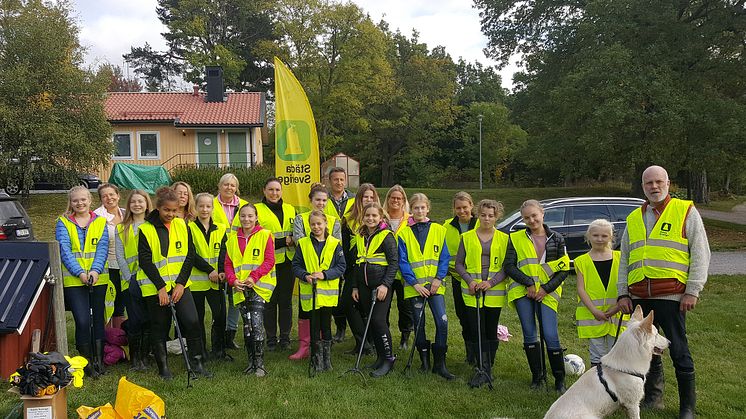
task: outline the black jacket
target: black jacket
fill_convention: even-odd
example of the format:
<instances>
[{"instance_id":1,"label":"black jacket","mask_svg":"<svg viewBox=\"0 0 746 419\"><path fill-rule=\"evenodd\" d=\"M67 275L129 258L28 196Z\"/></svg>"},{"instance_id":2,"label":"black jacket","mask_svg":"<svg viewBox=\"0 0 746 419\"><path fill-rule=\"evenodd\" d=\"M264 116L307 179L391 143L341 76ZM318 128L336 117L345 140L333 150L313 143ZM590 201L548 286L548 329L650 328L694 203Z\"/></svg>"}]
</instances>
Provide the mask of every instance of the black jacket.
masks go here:
<instances>
[{"instance_id":1,"label":"black jacket","mask_svg":"<svg viewBox=\"0 0 746 419\"><path fill-rule=\"evenodd\" d=\"M194 267L203 272L209 274L215 270L209 263L196 252L196 247L195 245L194 262ZM209 226L208 230L205 230L203 225L198 219L194 221L208 244L209 242L211 233L217 229L217 226L211 218L209 222ZM227 238L227 234L225 234L222 239L218 261L218 272L220 273L224 272L224 264L226 249L225 245Z\"/></svg>"},{"instance_id":2,"label":"black jacket","mask_svg":"<svg viewBox=\"0 0 746 419\"><path fill-rule=\"evenodd\" d=\"M525 286L530 286L534 284L533 279L528 276L517 267L517 254L511 241L509 242L503 266L505 273L515 281ZM567 253L564 239L562 235L553 231L544 223L544 227L547 237L545 262L547 262L559 259ZM570 271L560 271L553 274L547 283L541 286L546 293L552 293L568 276ZM524 231L530 238L531 232L527 227Z\"/></svg>"},{"instance_id":3,"label":"black jacket","mask_svg":"<svg viewBox=\"0 0 746 419\"><path fill-rule=\"evenodd\" d=\"M152 263L152 250L147 240L143 235L139 235L138 244L138 254L139 268L143 270L148 277L158 290L165 287L165 283L160 274L157 267ZM151 223L155 227L160 244L162 256L166 257L169 246L169 231L160 219L158 209L154 210L146 217L146 221ZM187 237L188 246L187 255L185 259L180 272L175 282L178 284L185 285L189 279L194 262L195 250L191 234L191 230L187 228L188 239Z\"/></svg>"},{"instance_id":4,"label":"black jacket","mask_svg":"<svg viewBox=\"0 0 746 419\"><path fill-rule=\"evenodd\" d=\"M346 267L346 263L341 242L340 242L335 250L329 269L322 272L325 280L332 280L341 278L345 271ZM305 277L311 273L307 272L303 254L300 246L296 246L295 253L292 263L292 268L294 276L305 282ZM319 242L316 238L311 236L310 238L317 257L320 257L326 242Z\"/></svg>"},{"instance_id":5,"label":"black jacket","mask_svg":"<svg viewBox=\"0 0 746 419\"><path fill-rule=\"evenodd\" d=\"M384 253L388 264L387 266L372 264L366 262L360 265L355 271L353 288L356 288L367 285L371 289L381 285L391 288L397 272L399 268L397 241L392 234L387 234L380 246L374 253ZM390 230L383 230L379 228L372 234L364 238L367 245L373 239L371 238Z\"/></svg>"}]
</instances>

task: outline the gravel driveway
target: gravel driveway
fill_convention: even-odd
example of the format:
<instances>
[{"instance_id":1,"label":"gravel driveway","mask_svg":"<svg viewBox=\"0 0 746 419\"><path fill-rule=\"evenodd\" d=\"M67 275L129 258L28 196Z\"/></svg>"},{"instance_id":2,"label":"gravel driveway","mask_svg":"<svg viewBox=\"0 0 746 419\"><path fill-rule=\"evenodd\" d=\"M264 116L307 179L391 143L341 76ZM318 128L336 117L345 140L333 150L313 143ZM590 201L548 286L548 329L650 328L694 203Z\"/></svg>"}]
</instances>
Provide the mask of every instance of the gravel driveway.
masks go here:
<instances>
[{"instance_id":1,"label":"gravel driveway","mask_svg":"<svg viewBox=\"0 0 746 419\"><path fill-rule=\"evenodd\" d=\"M720 274L726 274L730 275L741 274L746 274L746 251L736 251L732 252L712 252L709 270L709 275Z\"/></svg>"}]
</instances>

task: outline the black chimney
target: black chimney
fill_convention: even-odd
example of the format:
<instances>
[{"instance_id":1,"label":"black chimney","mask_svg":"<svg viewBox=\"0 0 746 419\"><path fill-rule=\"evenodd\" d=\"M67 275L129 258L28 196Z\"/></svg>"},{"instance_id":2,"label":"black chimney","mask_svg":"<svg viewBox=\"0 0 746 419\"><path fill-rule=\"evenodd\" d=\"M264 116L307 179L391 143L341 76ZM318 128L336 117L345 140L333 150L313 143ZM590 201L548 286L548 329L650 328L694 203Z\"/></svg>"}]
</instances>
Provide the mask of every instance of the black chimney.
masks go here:
<instances>
[{"instance_id":1,"label":"black chimney","mask_svg":"<svg viewBox=\"0 0 746 419\"><path fill-rule=\"evenodd\" d=\"M207 93L206 100L208 102L224 102L224 95L223 72L222 67L218 66L205 66L206 74Z\"/></svg>"}]
</instances>

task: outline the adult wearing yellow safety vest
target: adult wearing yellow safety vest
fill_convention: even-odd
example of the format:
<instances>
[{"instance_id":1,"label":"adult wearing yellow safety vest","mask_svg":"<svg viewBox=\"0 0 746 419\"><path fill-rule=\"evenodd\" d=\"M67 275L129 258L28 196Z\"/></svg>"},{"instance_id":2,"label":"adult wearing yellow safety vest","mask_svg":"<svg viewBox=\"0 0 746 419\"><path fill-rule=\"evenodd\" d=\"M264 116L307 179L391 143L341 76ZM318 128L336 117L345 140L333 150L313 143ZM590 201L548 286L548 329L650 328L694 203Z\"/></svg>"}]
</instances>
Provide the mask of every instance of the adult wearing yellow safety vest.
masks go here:
<instances>
[{"instance_id":1,"label":"adult wearing yellow safety vest","mask_svg":"<svg viewBox=\"0 0 746 419\"><path fill-rule=\"evenodd\" d=\"M257 221L257 208L251 204L246 204L239 209L239 218L241 226L237 231L229 233L226 243L225 273L228 284L234 288L234 304L240 307L244 323L244 341L249 357L249 368L245 372L253 372L261 378L265 375L263 355L264 351L264 305L271 300L271 296L276 288L274 239L270 231L262 228Z\"/></svg>"},{"instance_id":2,"label":"adult wearing yellow safety vest","mask_svg":"<svg viewBox=\"0 0 746 419\"><path fill-rule=\"evenodd\" d=\"M406 225L410 216L409 211L410 209L406 194L402 186L398 185L394 185L388 191L383 206L384 212L388 221L389 227L397 240L400 233ZM396 280L392 285L392 290L396 295L397 300L398 320L398 325L401 336L399 348L405 350L408 348L408 339L414 327L412 309L411 305L405 301L403 278L398 270L396 276Z\"/></svg>"},{"instance_id":3,"label":"adult wearing yellow safety vest","mask_svg":"<svg viewBox=\"0 0 746 419\"><path fill-rule=\"evenodd\" d=\"M615 280L618 275L620 252L612 250L614 235L613 225L606 219L597 219L590 224L584 238L591 246L591 250L575 259L574 263L577 280L578 306L576 310L576 322L579 338L590 340L590 358L592 367L600 364L602 356L606 355L613 345L617 335L617 323L621 315L620 310L616 302L617 296L617 290Z\"/></svg>"},{"instance_id":4,"label":"adult wearing yellow safety vest","mask_svg":"<svg viewBox=\"0 0 746 419\"><path fill-rule=\"evenodd\" d=\"M316 183L311 186L309 197L312 211L296 215L293 225L293 237L296 242L302 238L307 237L311 235L311 230L310 217L313 210L324 212L326 207L328 194L326 188L321 183ZM292 360L298 360L308 358L309 354L310 336L310 323L311 313L304 308L303 304L299 304L298 325L299 348L295 353L287 357ZM326 220L328 220L329 229L333 238L341 241L341 224L338 219L333 215L327 215Z\"/></svg>"},{"instance_id":5,"label":"adult wearing yellow safety vest","mask_svg":"<svg viewBox=\"0 0 746 419\"><path fill-rule=\"evenodd\" d=\"M700 293L706 284L710 255L709 244L702 220L692 202L671 198L668 193L670 184L667 172L661 166L650 166L642 173L642 185L647 201L642 207L630 213L627 219L627 228L621 240L621 254L618 281L619 304L624 313L630 313L634 305L640 305L646 316L651 310L655 310L655 325L661 327L665 335L671 342L669 349L676 373L679 393L679 418L689 418L694 416L696 402L694 364L689 349L686 334L686 313L695 307ZM645 396L641 406L658 409L663 408L663 397L664 384L662 358L654 354L645 384Z\"/></svg>"},{"instance_id":6,"label":"adult wearing yellow safety vest","mask_svg":"<svg viewBox=\"0 0 746 419\"><path fill-rule=\"evenodd\" d=\"M206 346L206 335L204 322L205 312L205 299L209 305L212 315L211 338L211 356L215 359L227 359L224 346L225 342L224 332L226 315L223 286L225 282L224 266L226 233L231 228L227 225L214 223L212 218L214 197L208 193L200 193L195 198L197 219L189 224L195 249L194 264L190 278L192 282L190 286L198 315L203 346L203 359L207 359Z\"/></svg>"},{"instance_id":7,"label":"adult wearing yellow safety vest","mask_svg":"<svg viewBox=\"0 0 746 419\"><path fill-rule=\"evenodd\" d=\"M332 369L331 360L331 345L332 341L331 322L332 312L338 303L339 291L339 281L345 270L346 264L341 240L329 235L327 227L327 216L321 209L314 209L309 216L310 234L298 240L296 251L292 263L294 276L299 279L301 311L308 313L314 318L313 327L308 336L317 336L321 333L322 341L315 342L314 358L312 364L316 371L326 371ZM316 310L312 314L313 304L313 283L317 286L315 300Z\"/></svg>"},{"instance_id":8,"label":"adult wearing yellow safety vest","mask_svg":"<svg viewBox=\"0 0 746 419\"><path fill-rule=\"evenodd\" d=\"M469 341L472 346L471 351L479 362L478 342L482 341L482 369L469 382L470 387L475 388L488 383L487 376L481 372L486 372L491 381L494 362L499 343L497 336L497 329L502 308L506 302L506 276L502 268L509 240L506 234L495 229L495 223L503 214L503 204L493 200L486 199L480 201L476 208L479 222L477 228L462 234L456 259L455 269L462 279L461 293L464 301L469 327ZM481 293L477 302L476 293ZM482 330L477 327L478 323Z\"/></svg>"},{"instance_id":9,"label":"adult wearing yellow safety vest","mask_svg":"<svg viewBox=\"0 0 746 419\"><path fill-rule=\"evenodd\" d=\"M350 247L352 232L346 222L350 215L355 201L355 194L347 190L347 174L344 168L340 167L334 167L329 170L328 177L329 193L325 211L329 215L333 216L340 220L342 224L342 239L343 249L347 252ZM333 314L337 330L335 335L333 341L338 343L344 341L347 320L345 312L346 308L344 304L339 304L334 310ZM348 264L354 263L354 254L351 258L345 252ZM345 277L340 278L340 291L342 291ZM333 227L329 229L333 233Z\"/></svg>"},{"instance_id":10,"label":"adult wearing yellow safety vest","mask_svg":"<svg viewBox=\"0 0 746 419\"><path fill-rule=\"evenodd\" d=\"M364 183L359 186L355 201L350 212L345 221L346 227L350 229L351 238L349 248L345 246L345 255L347 267L345 278L353 280L345 280L340 298L339 304L344 312L356 343L355 347L345 353L356 355L363 344L363 354L369 354L372 350L370 333L365 344L362 340L365 326L364 319L368 313L362 311L359 304L352 297L352 293L358 268L357 259L357 242L358 232L363 223L363 206L373 203L381 204L376 188L371 183Z\"/></svg>"},{"instance_id":11,"label":"adult wearing yellow safety vest","mask_svg":"<svg viewBox=\"0 0 746 419\"><path fill-rule=\"evenodd\" d=\"M239 197L240 191L240 186L238 178L233 173L225 173L220 179L217 186L218 192L213 202L213 221L217 224L221 224L230 226L232 231L236 231L240 226L238 216L238 209L249 202ZM239 311L233 304L233 300L230 288L225 290L228 303L226 319L225 344L225 348L230 349L240 349L234 342L238 323Z\"/></svg>"},{"instance_id":12,"label":"adult wearing yellow safety vest","mask_svg":"<svg viewBox=\"0 0 746 419\"><path fill-rule=\"evenodd\" d=\"M145 362L150 351L150 338L147 311L136 276L139 267L138 260L138 235L139 227L145 222L145 218L153 208L149 195L144 190L133 190L127 201L125 214L121 223L117 225L117 234L115 238L115 251L122 280L129 284L126 292L130 294L127 309L127 334L131 364L131 369L135 371L143 371L147 370Z\"/></svg>"},{"instance_id":13,"label":"adult wearing yellow safety vest","mask_svg":"<svg viewBox=\"0 0 746 419\"><path fill-rule=\"evenodd\" d=\"M196 309L191 291L189 278L191 273L195 252L190 230L185 221L177 216L179 209L179 198L174 190L164 186L156 191L156 209L149 214L138 232L138 257L139 269L137 277L141 292L146 303L151 323L151 338L154 353L160 376L167 381L173 378L168 367L165 342L172 323L172 313L169 307L169 302L173 302L180 328L189 348L190 364L195 372L210 378L212 374L205 370L202 363L202 342Z\"/></svg>"},{"instance_id":14,"label":"adult wearing yellow safety vest","mask_svg":"<svg viewBox=\"0 0 746 419\"><path fill-rule=\"evenodd\" d=\"M270 300L265 306L264 324L267 337L267 348L273 352L279 345L279 350L287 350L290 346L290 334L292 326L292 293L294 282L292 271L291 262L294 255L293 225L296 214L293 206L284 203L282 199L282 184L278 178L273 177L266 180L263 190L264 196L261 202L256 204L258 223L265 229L271 231L274 238L275 265L277 277L277 285ZM277 328L279 322L279 343L277 336Z\"/></svg>"},{"instance_id":15,"label":"adult wearing yellow safety vest","mask_svg":"<svg viewBox=\"0 0 746 419\"><path fill-rule=\"evenodd\" d=\"M426 299L436 326L435 341L432 346L433 362L432 372L448 380L456 378L446 367L448 325L444 295L447 287L443 282L447 274L450 257L445 239L446 231L442 225L431 222L428 216L430 209L430 200L423 193L415 193L410 200L412 215L398 237L399 265L405 284L404 291L405 298L411 303L414 319L416 328L419 321L419 326L415 332L415 344L421 359L421 372L428 372L430 368L430 358L431 342L425 337L425 317L423 312Z\"/></svg>"},{"instance_id":16,"label":"adult wearing yellow safety vest","mask_svg":"<svg viewBox=\"0 0 746 419\"><path fill-rule=\"evenodd\" d=\"M521 324L524 340L524 347L532 374L531 388L537 388L541 385L542 361L543 355L540 348L536 324L537 316L543 326L543 334L547 349L550 366L555 379L555 390L561 394L566 390L564 380L565 376L564 359L558 335L557 310L561 294L561 284L568 277L570 261L566 251L564 238L543 223L544 209L537 200L527 200L521 206L521 218L528 228L510 233L510 240L504 264L505 273L512 279L508 285L508 300L516 308Z\"/></svg>"},{"instance_id":17,"label":"adult wearing yellow safety vest","mask_svg":"<svg viewBox=\"0 0 746 419\"><path fill-rule=\"evenodd\" d=\"M120 197L118 186L108 183L104 183L98 187L98 194L102 205L94 210L94 213L107 219L107 230L109 237L109 256L107 262L107 270L110 282L115 290L115 295L114 306L110 324L112 327L119 328L125 319L125 312L128 305L129 296L127 289L129 285L128 281L122 278L120 274L120 269L117 262L115 251L115 238L117 230L117 225L122 222L125 212L124 208L119 207Z\"/></svg>"},{"instance_id":18,"label":"adult wearing yellow safety vest","mask_svg":"<svg viewBox=\"0 0 746 419\"><path fill-rule=\"evenodd\" d=\"M75 324L75 339L77 351L89 361L85 372L93 377L104 372L103 355L105 303L105 298L109 281L106 271L106 263L108 255L108 236L105 218L98 216L91 211L91 194L85 187L77 186L71 189L68 195L68 203L66 211L56 220L56 239L60 244L60 253L63 271L64 296L66 309L72 312ZM93 337L91 337L91 318L90 314L91 304L93 311ZM95 350L97 363L93 366L93 356ZM90 293L92 286L92 298Z\"/></svg>"},{"instance_id":19,"label":"adult wearing yellow safety vest","mask_svg":"<svg viewBox=\"0 0 746 419\"><path fill-rule=\"evenodd\" d=\"M455 194L453 198L453 209L454 217L445 221L443 224L446 230L446 241L450 257L449 270L449 275L451 279L454 308L461 327L461 334L465 345L467 364L476 365L476 355L472 350L473 346L470 338L469 325L467 318L466 311L462 294L462 287L466 287L466 283L462 283L462 279L456 271L455 266L456 257L461 239L462 234L472 230L476 227L478 218L473 215L474 206L472 198L467 192L460 191Z\"/></svg>"},{"instance_id":20,"label":"adult wearing yellow safety vest","mask_svg":"<svg viewBox=\"0 0 746 419\"><path fill-rule=\"evenodd\" d=\"M366 313L370 312L373 297L377 300L369 320L372 337L376 347L377 361L372 365L375 369L370 374L373 378L385 376L393 369L395 359L393 352L391 336L388 324L388 313L390 308L392 296L392 288L398 268L398 252L396 240L385 222L383 208L377 203L368 203L363 210L363 225L358 229L357 244L358 258L357 262L359 266L354 279L352 298L360 304L361 309Z\"/></svg>"}]
</instances>

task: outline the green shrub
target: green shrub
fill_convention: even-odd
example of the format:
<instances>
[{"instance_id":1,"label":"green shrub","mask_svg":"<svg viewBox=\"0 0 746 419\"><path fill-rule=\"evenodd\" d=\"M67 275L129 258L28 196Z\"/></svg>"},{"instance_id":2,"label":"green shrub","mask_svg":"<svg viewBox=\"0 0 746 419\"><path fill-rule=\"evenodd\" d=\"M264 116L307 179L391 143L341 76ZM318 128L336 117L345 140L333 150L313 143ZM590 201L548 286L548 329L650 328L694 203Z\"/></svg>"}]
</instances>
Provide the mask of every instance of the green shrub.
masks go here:
<instances>
[{"instance_id":1,"label":"green shrub","mask_svg":"<svg viewBox=\"0 0 746 419\"><path fill-rule=\"evenodd\" d=\"M189 184L192 188L194 194L202 192L217 193L217 186L220 179L225 173L233 173L238 178L240 187L240 197L255 196L261 195L261 191L265 181L268 178L274 176L274 167L269 165L258 165L253 168L235 167L225 167L177 168L172 171L171 176L173 181L183 181Z\"/></svg>"}]
</instances>

